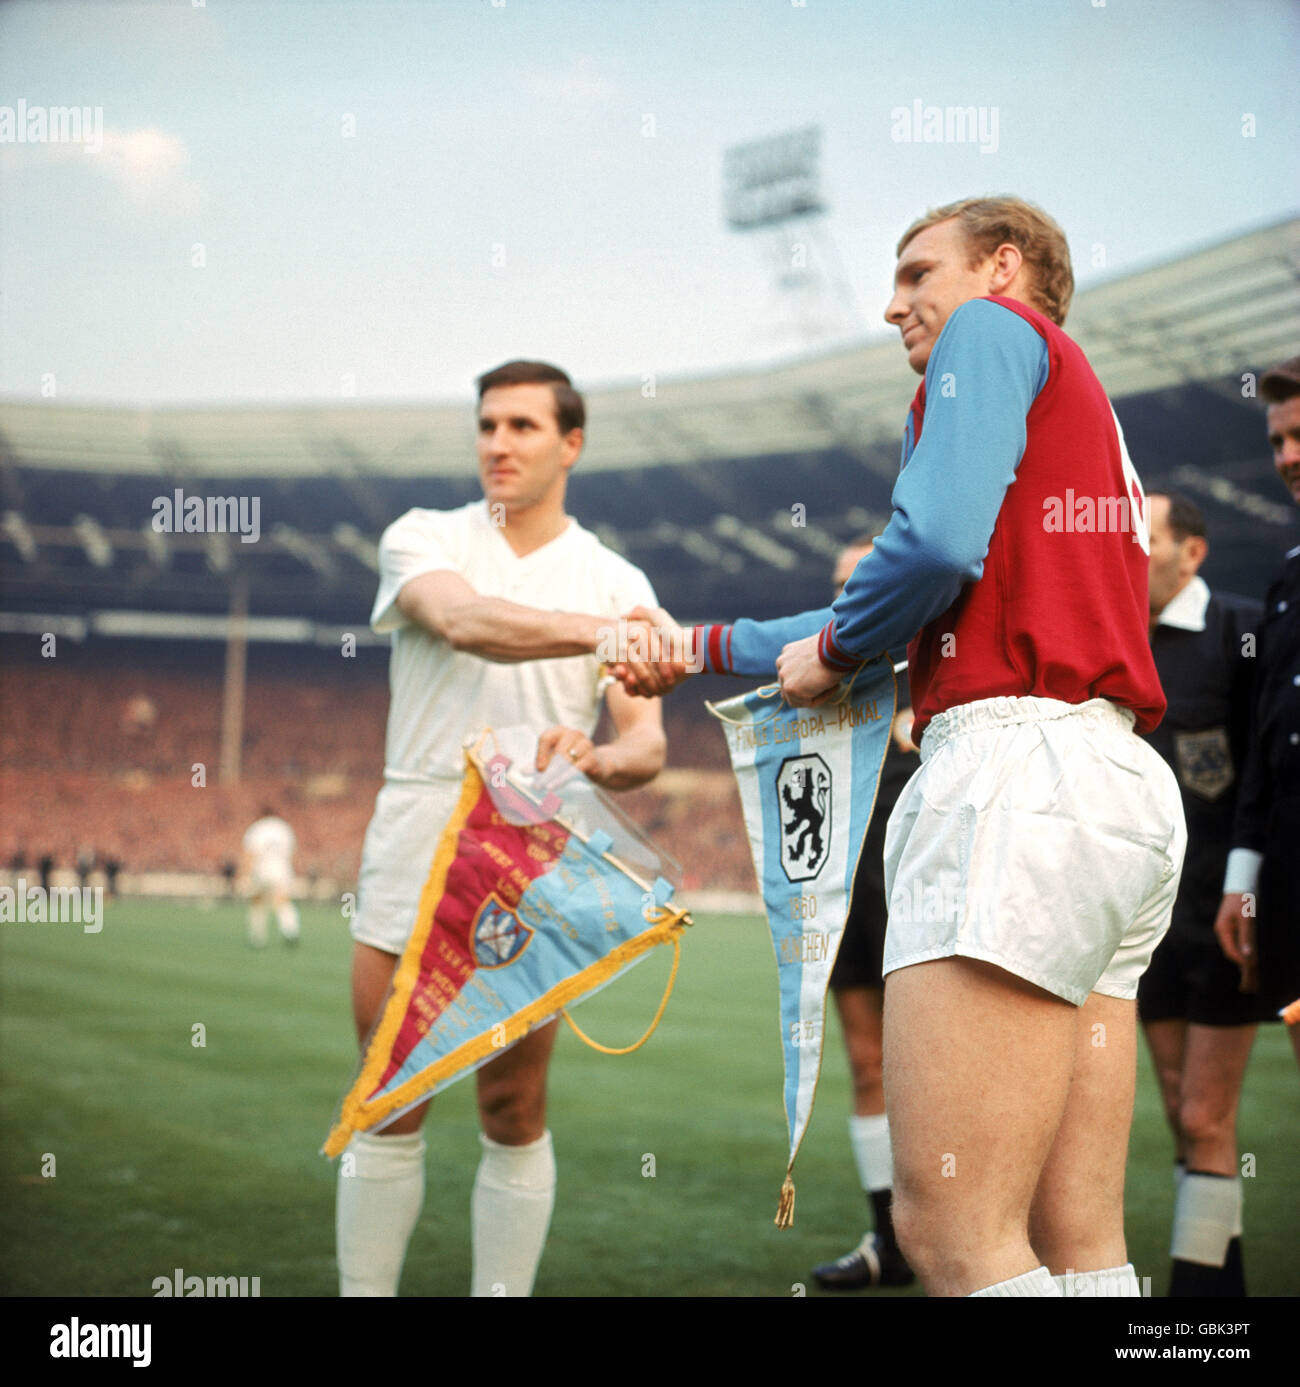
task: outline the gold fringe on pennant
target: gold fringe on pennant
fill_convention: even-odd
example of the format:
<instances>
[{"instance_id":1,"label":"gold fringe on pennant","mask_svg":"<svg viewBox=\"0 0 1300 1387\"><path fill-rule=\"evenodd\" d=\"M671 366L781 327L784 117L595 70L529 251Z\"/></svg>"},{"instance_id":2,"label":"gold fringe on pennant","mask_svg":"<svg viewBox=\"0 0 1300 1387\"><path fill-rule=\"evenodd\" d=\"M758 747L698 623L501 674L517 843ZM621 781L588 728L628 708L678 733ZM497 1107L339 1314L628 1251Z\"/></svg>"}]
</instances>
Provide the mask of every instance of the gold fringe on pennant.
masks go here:
<instances>
[{"instance_id":1,"label":"gold fringe on pennant","mask_svg":"<svg viewBox=\"0 0 1300 1387\"><path fill-rule=\"evenodd\" d=\"M795 1198L795 1189L790 1170L788 1169L781 1188L777 1213L774 1221L777 1228L784 1229L792 1228Z\"/></svg>"}]
</instances>

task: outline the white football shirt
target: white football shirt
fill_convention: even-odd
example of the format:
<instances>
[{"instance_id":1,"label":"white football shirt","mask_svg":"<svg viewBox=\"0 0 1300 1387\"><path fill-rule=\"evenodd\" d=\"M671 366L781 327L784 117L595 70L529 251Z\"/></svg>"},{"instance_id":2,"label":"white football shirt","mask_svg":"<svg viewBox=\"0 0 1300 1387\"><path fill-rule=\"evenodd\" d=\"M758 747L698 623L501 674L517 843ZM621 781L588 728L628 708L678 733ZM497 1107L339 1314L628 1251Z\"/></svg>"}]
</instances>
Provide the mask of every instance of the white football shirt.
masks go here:
<instances>
[{"instance_id":1,"label":"white football shirt","mask_svg":"<svg viewBox=\"0 0 1300 1387\"><path fill-rule=\"evenodd\" d=\"M279 817L269 816L260 819L249 827L243 838L243 849L253 857L253 874L271 874L290 875L292 871L292 859L296 844L294 834L288 823Z\"/></svg>"},{"instance_id":2,"label":"white football shirt","mask_svg":"<svg viewBox=\"0 0 1300 1387\"><path fill-rule=\"evenodd\" d=\"M594 734L601 708L600 663L594 654L503 664L453 649L447 641L406 620L395 604L401 588L414 577L433 571L456 571L479 593L536 608L617 618L636 606L658 605L646 575L573 520L557 538L522 558L514 553L500 528L492 524L485 500L451 511L412 509L387 528L379 545L380 583L370 622L376 633L393 633L390 666L391 701L385 749L385 777L392 781L459 780L464 769L463 742L486 727L525 726L539 733L555 723Z\"/></svg>"}]
</instances>

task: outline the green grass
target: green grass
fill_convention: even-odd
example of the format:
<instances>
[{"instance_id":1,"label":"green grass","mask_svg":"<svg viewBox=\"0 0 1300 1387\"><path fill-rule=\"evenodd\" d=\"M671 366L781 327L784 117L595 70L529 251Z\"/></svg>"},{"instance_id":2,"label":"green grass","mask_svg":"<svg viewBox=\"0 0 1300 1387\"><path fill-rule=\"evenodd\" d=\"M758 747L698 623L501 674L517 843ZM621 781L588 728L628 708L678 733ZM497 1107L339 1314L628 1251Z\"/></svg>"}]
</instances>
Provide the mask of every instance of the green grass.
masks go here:
<instances>
[{"instance_id":1,"label":"green grass","mask_svg":"<svg viewBox=\"0 0 1300 1387\"><path fill-rule=\"evenodd\" d=\"M151 1295L153 1279L180 1267L189 1275L260 1276L262 1295L335 1295L333 1248L334 1166L316 1154L355 1065L347 996L350 944L338 912L307 908L302 947L247 951L239 908L132 901L110 903L102 934L56 925L0 926L3 1082L0 1112L0 1291L10 1295ZM552 1069L550 1107L561 1185L537 1294L789 1296L813 1264L845 1252L863 1232L865 1208L847 1145L848 1078L842 1046L831 1027L816 1114L795 1171L799 1190L794 1230L779 1233L772 1223L785 1162L773 952L759 921L702 917L687 938L677 987L660 1030L643 1050L623 1059L594 1054L564 1029ZM1262 1031L1248 1074L1241 1119L1242 1147L1257 1159L1246 1202L1247 1275L1254 1294L1300 1295L1293 1198L1300 1185L1295 1061L1279 1026ZM402 1278L405 1295L464 1295L469 1283L468 1204L478 1152L472 1081L440 1095L428 1126L428 1195ZM1170 1147L1144 1053L1129 1175L1129 1253L1157 1294L1164 1290L1172 1199ZM629 1044L649 1020L667 975L670 953L666 949L581 1008L583 1027L604 1044ZM56 1159L55 1178L41 1177L45 1152ZM191 1043L196 1023L207 1029L203 1048Z\"/></svg>"}]
</instances>

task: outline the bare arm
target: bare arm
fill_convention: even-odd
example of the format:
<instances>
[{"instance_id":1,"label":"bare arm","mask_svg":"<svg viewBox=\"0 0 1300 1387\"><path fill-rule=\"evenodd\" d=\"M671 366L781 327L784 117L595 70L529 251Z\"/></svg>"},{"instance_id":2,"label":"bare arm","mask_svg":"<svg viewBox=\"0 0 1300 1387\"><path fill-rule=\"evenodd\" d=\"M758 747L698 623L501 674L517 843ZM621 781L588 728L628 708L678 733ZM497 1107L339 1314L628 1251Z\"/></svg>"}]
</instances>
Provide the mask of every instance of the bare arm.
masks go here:
<instances>
[{"instance_id":1,"label":"bare arm","mask_svg":"<svg viewBox=\"0 0 1300 1387\"><path fill-rule=\"evenodd\" d=\"M419 575L404 584L396 600L397 609L409 620L447 641L454 649L497 662L506 663L595 653L603 631L613 624L610 620L583 614L545 611L479 593L458 574L448 570Z\"/></svg>"},{"instance_id":2,"label":"bare arm","mask_svg":"<svg viewBox=\"0 0 1300 1387\"><path fill-rule=\"evenodd\" d=\"M662 724L662 704L657 700L634 698L618 685L612 685L605 695L615 730L614 740L597 747L580 731L560 726L550 728L538 739L537 770L544 770L554 756L567 757L577 769L598 785L615 790L635 788L653 779L662 768L666 754L666 741Z\"/></svg>"}]
</instances>

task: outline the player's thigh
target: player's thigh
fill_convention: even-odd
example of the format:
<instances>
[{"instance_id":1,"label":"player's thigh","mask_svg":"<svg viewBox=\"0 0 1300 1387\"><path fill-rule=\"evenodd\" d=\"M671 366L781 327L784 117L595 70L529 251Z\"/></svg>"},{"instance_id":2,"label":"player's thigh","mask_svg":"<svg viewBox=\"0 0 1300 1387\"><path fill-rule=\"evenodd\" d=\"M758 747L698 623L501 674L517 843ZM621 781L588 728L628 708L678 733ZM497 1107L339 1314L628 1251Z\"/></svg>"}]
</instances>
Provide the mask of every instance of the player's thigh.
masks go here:
<instances>
[{"instance_id":1,"label":"player's thigh","mask_svg":"<svg viewBox=\"0 0 1300 1387\"><path fill-rule=\"evenodd\" d=\"M958 956L901 968L889 975L884 1011L884 1079L893 1146L896 1198L929 1225L953 1215L999 1230L1024 1223L1029 1204L1064 1110L1070 1079L1076 1007L992 964Z\"/></svg>"},{"instance_id":2,"label":"player's thigh","mask_svg":"<svg viewBox=\"0 0 1300 1387\"><path fill-rule=\"evenodd\" d=\"M1093 992L1077 1013L1074 1043L1074 1061L1064 1113L1036 1189L1031 1216L1031 1242L1053 1272L1097 1269L1119 1263L1105 1260L1090 1266L1085 1255L1090 1245L1111 1249L1105 1256L1123 1254L1123 1188L1136 1084L1136 1002Z\"/></svg>"},{"instance_id":3,"label":"player's thigh","mask_svg":"<svg viewBox=\"0 0 1300 1387\"><path fill-rule=\"evenodd\" d=\"M399 960L398 956L354 940L351 985L354 1020L359 1043L364 1045L377 1018L386 996Z\"/></svg>"},{"instance_id":4,"label":"player's thigh","mask_svg":"<svg viewBox=\"0 0 1300 1387\"><path fill-rule=\"evenodd\" d=\"M476 1071L477 1102L484 1131L491 1138L506 1144L519 1144L539 1138L545 1129L546 1077L558 1030L558 1019L533 1031L498 1057Z\"/></svg>"},{"instance_id":5,"label":"player's thigh","mask_svg":"<svg viewBox=\"0 0 1300 1387\"><path fill-rule=\"evenodd\" d=\"M398 956L354 940L352 971L352 1003L359 1044L364 1047L383 1005L399 960ZM406 1135L418 1131L429 1108L431 1099L419 1105L386 1126L382 1131L392 1135Z\"/></svg>"}]
</instances>

